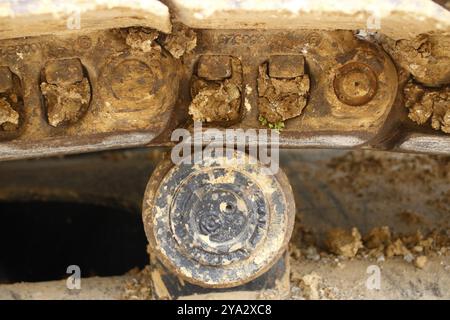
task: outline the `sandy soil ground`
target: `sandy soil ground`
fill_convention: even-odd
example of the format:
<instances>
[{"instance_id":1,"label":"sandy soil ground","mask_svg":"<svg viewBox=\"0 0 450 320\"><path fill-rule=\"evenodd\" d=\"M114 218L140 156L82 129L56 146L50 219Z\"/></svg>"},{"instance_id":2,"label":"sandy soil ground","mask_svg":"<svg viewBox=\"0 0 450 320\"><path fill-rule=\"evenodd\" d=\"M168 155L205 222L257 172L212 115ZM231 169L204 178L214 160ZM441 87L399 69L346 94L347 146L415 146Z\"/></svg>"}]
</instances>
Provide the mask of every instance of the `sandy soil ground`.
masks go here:
<instances>
[{"instance_id":1,"label":"sandy soil ground","mask_svg":"<svg viewBox=\"0 0 450 320\"><path fill-rule=\"evenodd\" d=\"M450 206L450 157L362 151L347 152L343 151L293 150L281 152L281 166L288 175L295 194L297 209L295 231L290 245L291 281L290 299L450 299L450 230L449 226ZM151 298L148 268L140 272L135 270L122 277L83 279L83 289L79 292L70 292L66 289L65 280L31 284L0 285L0 298L5 299L119 299L146 299Z\"/></svg>"},{"instance_id":2,"label":"sandy soil ground","mask_svg":"<svg viewBox=\"0 0 450 320\"><path fill-rule=\"evenodd\" d=\"M294 186L298 212L295 233L291 243L291 271L292 299L366 299L378 298L401 299L426 299L449 298L450 268L449 264L450 162L448 157L361 151L339 154L331 152L312 151L303 154L288 152L283 158L284 166ZM373 268L378 268L380 277L379 289L366 285L373 274Z\"/></svg>"}]
</instances>

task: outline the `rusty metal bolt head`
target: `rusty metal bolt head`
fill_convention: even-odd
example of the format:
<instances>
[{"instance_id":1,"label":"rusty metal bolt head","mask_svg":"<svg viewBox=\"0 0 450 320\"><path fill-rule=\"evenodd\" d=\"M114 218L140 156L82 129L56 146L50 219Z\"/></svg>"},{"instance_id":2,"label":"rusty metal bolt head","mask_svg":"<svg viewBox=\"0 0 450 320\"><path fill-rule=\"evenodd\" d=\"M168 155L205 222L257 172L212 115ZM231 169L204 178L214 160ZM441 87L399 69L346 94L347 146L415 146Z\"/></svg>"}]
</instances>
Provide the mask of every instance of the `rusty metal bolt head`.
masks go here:
<instances>
[{"instance_id":1,"label":"rusty metal bolt head","mask_svg":"<svg viewBox=\"0 0 450 320\"><path fill-rule=\"evenodd\" d=\"M143 216L146 233L152 248L161 262L172 272L190 282L204 287L230 287L245 283L259 276L269 269L284 252L292 232L295 213L294 199L286 176L280 171L275 175L261 175L261 164L234 164L222 157L213 156L207 158L204 164L183 164L175 167L170 160L166 160L157 167L149 182L144 198ZM240 153L242 158L249 160L248 155Z\"/></svg>"},{"instance_id":2,"label":"rusty metal bolt head","mask_svg":"<svg viewBox=\"0 0 450 320\"><path fill-rule=\"evenodd\" d=\"M198 62L197 69L197 75L207 80L217 81L226 79L231 77L232 73L231 58L230 56L212 55L205 55L200 57Z\"/></svg>"},{"instance_id":3,"label":"rusty metal bolt head","mask_svg":"<svg viewBox=\"0 0 450 320\"><path fill-rule=\"evenodd\" d=\"M270 77L279 78L294 78L300 76L304 74L304 59L303 55L272 55L269 60L269 68L268 72Z\"/></svg>"},{"instance_id":4,"label":"rusty metal bolt head","mask_svg":"<svg viewBox=\"0 0 450 320\"><path fill-rule=\"evenodd\" d=\"M48 83L57 85L64 84L71 84L83 81L83 72L82 65L79 59L75 58L71 58L69 59L62 59L54 60L47 62L44 71L45 81Z\"/></svg>"},{"instance_id":5,"label":"rusty metal bolt head","mask_svg":"<svg viewBox=\"0 0 450 320\"><path fill-rule=\"evenodd\" d=\"M139 101L149 97L150 95L155 89L154 87L158 80L151 68L144 62L136 59L129 59L120 63L114 68L113 73L114 76L111 83L111 88L116 98L126 100Z\"/></svg>"},{"instance_id":6,"label":"rusty metal bolt head","mask_svg":"<svg viewBox=\"0 0 450 320\"><path fill-rule=\"evenodd\" d=\"M9 90L13 87L12 74L9 68L7 67L2 66L1 68L0 66L0 94Z\"/></svg>"},{"instance_id":7,"label":"rusty metal bolt head","mask_svg":"<svg viewBox=\"0 0 450 320\"><path fill-rule=\"evenodd\" d=\"M370 66L359 62L350 62L339 68L333 82L334 90L337 97L341 102L351 106L359 106L370 102L377 92L378 84L377 76Z\"/></svg>"}]
</instances>

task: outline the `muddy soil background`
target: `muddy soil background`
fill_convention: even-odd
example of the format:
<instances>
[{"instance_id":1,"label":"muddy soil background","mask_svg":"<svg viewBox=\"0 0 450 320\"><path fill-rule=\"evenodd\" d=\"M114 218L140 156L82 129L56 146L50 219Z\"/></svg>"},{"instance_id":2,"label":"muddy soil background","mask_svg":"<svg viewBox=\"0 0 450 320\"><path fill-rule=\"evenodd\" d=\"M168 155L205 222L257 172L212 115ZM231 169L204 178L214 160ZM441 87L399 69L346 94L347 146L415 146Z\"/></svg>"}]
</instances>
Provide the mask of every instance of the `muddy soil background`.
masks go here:
<instances>
[{"instance_id":1,"label":"muddy soil background","mask_svg":"<svg viewBox=\"0 0 450 320\"><path fill-rule=\"evenodd\" d=\"M296 198L297 212L295 228L289 249L291 260L291 289L289 294L280 296L275 293L261 293L261 298L308 299L450 299L450 157L366 151L302 150L281 150L281 167L289 177ZM63 158L1 163L0 173L7 182L19 172L24 182L14 181L15 185L0 193L4 196L14 194L13 189L31 188L31 183L48 184L50 190L58 187L58 180L66 169L71 167L71 178L65 180L65 189L70 191L70 184L84 182L86 192L101 192L104 185L113 191L120 184L119 192L126 184L128 204L139 201L149 175L162 155L162 151L135 150L111 152ZM118 299L151 299L148 267L140 271L135 269L120 277L94 277L83 279L83 291L70 293L65 287L65 280L45 282L0 285L0 299ZM380 267L380 289L368 289L366 283L371 274L367 273L369 265ZM112 169L121 173L114 177L110 173ZM102 179L102 184L93 182Z\"/></svg>"},{"instance_id":2,"label":"muddy soil background","mask_svg":"<svg viewBox=\"0 0 450 320\"><path fill-rule=\"evenodd\" d=\"M292 269L291 273L292 299L353 299L376 298L403 299L433 299L450 297L449 221L450 207L450 157L363 151L346 152L324 151L293 152L288 150L282 158L282 166L290 178L296 196L297 212L296 228L291 244ZM365 283L370 276L366 269L374 264L380 268L381 281L379 290L369 290Z\"/></svg>"}]
</instances>

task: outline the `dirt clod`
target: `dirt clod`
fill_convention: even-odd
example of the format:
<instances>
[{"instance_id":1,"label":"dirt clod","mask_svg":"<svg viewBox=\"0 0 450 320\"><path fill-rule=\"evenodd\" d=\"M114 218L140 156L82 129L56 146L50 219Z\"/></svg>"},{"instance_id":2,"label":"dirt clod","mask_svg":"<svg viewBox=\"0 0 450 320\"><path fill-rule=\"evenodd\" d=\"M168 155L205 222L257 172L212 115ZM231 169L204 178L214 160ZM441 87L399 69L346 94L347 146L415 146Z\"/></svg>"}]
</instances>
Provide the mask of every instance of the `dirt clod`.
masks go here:
<instances>
[{"instance_id":1,"label":"dirt clod","mask_svg":"<svg viewBox=\"0 0 450 320\"><path fill-rule=\"evenodd\" d=\"M185 53L189 53L196 47L197 43L197 36L194 30L188 28L182 24L178 23L174 23L172 33L166 36L162 43L163 47L171 53L174 58L178 58L182 57Z\"/></svg>"},{"instance_id":2,"label":"dirt clod","mask_svg":"<svg viewBox=\"0 0 450 320\"><path fill-rule=\"evenodd\" d=\"M384 226L382 227L377 227L372 229L369 233L369 234L364 237L364 246L370 249L373 249L387 246L391 241L391 232L389 228L390 227Z\"/></svg>"},{"instance_id":3,"label":"dirt clod","mask_svg":"<svg viewBox=\"0 0 450 320\"><path fill-rule=\"evenodd\" d=\"M359 232L356 228L352 228L350 232L346 230L340 229L332 229L328 232L326 242L327 247L331 252L341 256L352 258L356 255L359 249L363 247L361 236Z\"/></svg>"},{"instance_id":4,"label":"dirt clod","mask_svg":"<svg viewBox=\"0 0 450 320\"><path fill-rule=\"evenodd\" d=\"M315 273L314 272L309 274L305 275L297 280L302 291L303 297L307 299L315 300L320 299L320 297L319 286L322 279L322 278Z\"/></svg>"},{"instance_id":5,"label":"dirt clod","mask_svg":"<svg viewBox=\"0 0 450 320\"><path fill-rule=\"evenodd\" d=\"M450 87L445 87L441 89L434 89L426 88L411 81L405 86L404 92L405 98L405 105L409 110L409 118L418 124L425 124L431 117L431 127L436 130L442 130L443 132L450 133Z\"/></svg>"},{"instance_id":6,"label":"dirt clod","mask_svg":"<svg viewBox=\"0 0 450 320\"><path fill-rule=\"evenodd\" d=\"M46 83L42 83L40 87L47 103L47 112L49 124L55 127L65 123L75 123L81 116L90 99L90 87L87 79L85 77L81 82L62 86Z\"/></svg>"},{"instance_id":7,"label":"dirt clod","mask_svg":"<svg viewBox=\"0 0 450 320\"><path fill-rule=\"evenodd\" d=\"M159 34L156 30L145 28L130 28L126 30L127 32L125 40L126 44L132 48L132 49L144 52L149 52L153 50L160 50L160 47L155 41Z\"/></svg>"},{"instance_id":8,"label":"dirt clod","mask_svg":"<svg viewBox=\"0 0 450 320\"><path fill-rule=\"evenodd\" d=\"M259 66L258 89L258 96L260 116L268 121L268 123L275 124L300 115L307 103L307 98L310 87L310 80L308 75L303 75L292 78L283 79L279 78L269 77L268 72L268 63Z\"/></svg>"},{"instance_id":9,"label":"dirt clod","mask_svg":"<svg viewBox=\"0 0 450 320\"><path fill-rule=\"evenodd\" d=\"M312 246L309 246L305 251L306 258L310 260L316 261L320 260L320 255L317 250L316 247Z\"/></svg>"},{"instance_id":10,"label":"dirt clod","mask_svg":"<svg viewBox=\"0 0 450 320\"><path fill-rule=\"evenodd\" d=\"M411 252L406 248L401 239L398 239L396 240L387 246L386 251L386 255L387 257L400 256L407 256Z\"/></svg>"},{"instance_id":11,"label":"dirt clod","mask_svg":"<svg viewBox=\"0 0 450 320\"><path fill-rule=\"evenodd\" d=\"M18 112L19 108L19 102L18 95L20 91L19 89L18 80L17 76L14 75L8 67L0 67L0 131L12 131L16 130L19 126L20 117Z\"/></svg>"},{"instance_id":12,"label":"dirt clod","mask_svg":"<svg viewBox=\"0 0 450 320\"><path fill-rule=\"evenodd\" d=\"M450 84L450 35L445 33L435 33L433 34L422 34L411 40L401 40L395 41L387 39L383 42L383 46L400 65L414 76L415 80L427 86L433 87Z\"/></svg>"},{"instance_id":13,"label":"dirt clod","mask_svg":"<svg viewBox=\"0 0 450 320\"><path fill-rule=\"evenodd\" d=\"M132 279L126 283L122 299L131 300L148 300L152 299L151 286L152 286L151 275L151 266L147 266L141 271L136 270L132 270L128 273L135 275Z\"/></svg>"},{"instance_id":14,"label":"dirt clod","mask_svg":"<svg viewBox=\"0 0 450 320\"><path fill-rule=\"evenodd\" d=\"M290 256L295 259L300 259L302 255L301 252L301 250L296 246L290 246L289 249Z\"/></svg>"},{"instance_id":15,"label":"dirt clod","mask_svg":"<svg viewBox=\"0 0 450 320\"><path fill-rule=\"evenodd\" d=\"M189 107L189 113L192 117L194 121L210 122L223 121L232 121L237 120L240 114L240 110L242 86L242 68L239 60L235 58L231 58L232 76L222 81L214 81L208 80L198 77L194 77L191 92L193 99Z\"/></svg>"},{"instance_id":16,"label":"dirt clod","mask_svg":"<svg viewBox=\"0 0 450 320\"><path fill-rule=\"evenodd\" d=\"M0 98L0 128L7 131L10 126L17 127L19 123L19 116L18 112L13 109L10 104L6 99L2 98Z\"/></svg>"},{"instance_id":17,"label":"dirt clod","mask_svg":"<svg viewBox=\"0 0 450 320\"><path fill-rule=\"evenodd\" d=\"M428 259L427 258L426 256L418 256L414 261L414 265L418 268L422 269L424 268L426 264Z\"/></svg>"},{"instance_id":18,"label":"dirt clod","mask_svg":"<svg viewBox=\"0 0 450 320\"><path fill-rule=\"evenodd\" d=\"M49 124L55 127L65 124L71 124L77 122L85 112L90 102L91 91L89 81L83 74L83 68L79 59L64 59L51 61L46 66L43 73L44 77L43 81L40 86L43 97L44 95L47 111L47 116Z\"/></svg>"}]
</instances>

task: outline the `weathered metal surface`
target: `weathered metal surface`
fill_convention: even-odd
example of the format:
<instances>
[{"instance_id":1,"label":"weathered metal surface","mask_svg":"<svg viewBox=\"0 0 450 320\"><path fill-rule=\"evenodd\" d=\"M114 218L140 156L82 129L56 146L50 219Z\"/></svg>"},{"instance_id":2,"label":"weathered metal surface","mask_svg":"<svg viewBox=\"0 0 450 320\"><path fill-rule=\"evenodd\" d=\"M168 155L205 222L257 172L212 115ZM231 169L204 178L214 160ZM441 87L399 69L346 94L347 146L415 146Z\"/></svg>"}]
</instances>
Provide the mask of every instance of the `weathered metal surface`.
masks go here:
<instances>
[{"instance_id":1,"label":"weathered metal surface","mask_svg":"<svg viewBox=\"0 0 450 320\"><path fill-rule=\"evenodd\" d=\"M172 0L165 0L167 4L177 19L192 28L207 29L269 29L342 30L371 29L378 30L394 39L406 39L422 33L446 30L450 29L450 13L445 7L428 0L368 0L364 1L344 0L337 2L333 0L271 1L250 0L230 1Z\"/></svg>"},{"instance_id":2,"label":"weathered metal surface","mask_svg":"<svg viewBox=\"0 0 450 320\"><path fill-rule=\"evenodd\" d=\"M73 34L90 31L135 26L151 27L166 32L170 32L171 25L168 7L159 1L153 0L138 1L120 0L37 0L1 0L0 5L0 39L16 38L33 36L63 34Z\"/></svg>"},{"instance_id":3,"label":"weathered metal surface","mask_svg":"<svg viewBox=\"0 0 450 320\"><path fill-rule=\"evenodd\" d=\"M350 62L338 69L333 82L334 91L338 99L345 104L352 106L358 106L363 105L371 101L377 92L378 84L377 76L370 66L359 62Z\"/></svg>"},{"instance_id":4,"label":"weathered metal surface","mask_svg":"<svg viewBox=\"0 0 450 320\"><path fill-rule=\"evenodd\" d=\"M179 76L179 63L153 41L153 34L146 30L139 31L137 40L134 29L121 31L117 30L89 33L81 36L47 37L2 41L0 51L2 70L11 70L15 85L0 95L10 94L7 98L14 94L16 102L12 107L19 115L19 123L13 124L18 128L0 130L0 158L6 159L76 152L118 147L129 145L144 145L148 143L163 130L169 120L177 97ZM146 44L150 44L151 51L147 51Z\"/></svg>"},{"instance_id":5,"label":"weathered metal surface","mask_svg":"<svg viewBox=\"0 0 450 320\"><path fill-rule=\"evenodd\" d=\"M422 15L425 19L415 19L406 37L414 37L420 32L434 31L432 35L419 35L412 40L403 41L393 29L407 14L398 21L388 5L382 12L389 24L380 30L388 36L363 36L352 31L358 24L347 24L357 6L339 17L329 10L322 10L336 19L347 30L331 31L329 26L317 23L317 7L308 2L312 20L299 23L297 12L292 10L294 25L276 30L270 27L270 18L256 29L257 21L250 21L245 28L227 29L226 24L209 29L211 20L207 18L199 25L186 13L181 20L201 28L192 29L178 22L170 35L170 27L166 6L158 20L129 24L128 16L110 12L117 19L113 25L105 23L103 14L94 25L91 10L98 14L105 12L95 7L83 6L88 25L81 33L61 31L60 19L53 36L43 36L42 21L50 12L46 6L30 23L36 30L21 28L0 32L1 38L12 38L20 33L37 37L2 40L0 46L0 160L145 145L154 146L171 145L169 138L172 130L181 127L191 128L192 120L202 121L210 127L244 129L281 129L281 147L357 147L415 152L450 153L450 127L448 55L448 11L433 14L433 6ZM173 297L203 291L200 287L227 288L269 280L277 277L265 278L284 252L292 231L294 202L287 180L283 173L263 178L255 173L259 165L243 167L224 165L215 159L211 166L193 165L174 166L168 161L162 163L150 180L144 200L144 225L152 248L171 275L164 272ZM12 21L11 26L23 24L24 14L12 20L10 12L0 6L0 25ZM244 1L245 11L267 14L270 10L256 10L253 1ZM192 283L179 289L177 276ZM220 8L218 17L223 19L224 8ZM316 21L316 30L311 30L311 21Z\"/></svg>"},{"instance_id":6,"label":"weathered metal surface","mask_svg":"<svg viewBox=\"0 0 450 320\"><path fill-rule=\"evenodd\" d=\"M448 84L448 31L418 36L412 40L397 40L386 36L364 37L350 30L331 31L326 28L315 30L294 28L238 29L193 29L176 22L172 32L159 26L109 29L94 31L88 27L79 32L57 33L53 35L1 40L0 47L0 159L4 160L140 146L171 146L170 135L175 128L191 128L192 120L199 120L222 131L226 128L253 129L281 129L280 147L367 148L404 151L405 139L412 135L426 139L431 135L441 148L419 146L415 152L446 153L449 137L442 133L427 130L428 123L436 130L448 131L449 112L445 88ZM404 90L408 81L418 81L425 91L431 91L432 98L412 103L411 91ZM433 113L414 124L408 116L405 106L414 111ZM407 149L414 152L413 143Z\"/></svg>"},{"instance_id":7,"label":"weathered metal surface","mask_svg":"<svg viewBox=\"0 0 450 320\"><path fill-rule=\"evenodd\" d=\"M152 291L154 299L200 299L204 298L211 299L219 299L223 298L230 299L238 299L242 297L244 299L280 299L287 298L290 292L289 267L289 255L286 253L266 272L257 278L249 282L230 288L207 288L203 287L183 281L175 274L171 272L160 263L157 259L153 258L152 264Z\"/></svg>"},{"instance_id":8,"label":"weathered metal surface","mask_svg":"<svg viewBox=\"0 0 450 320\"><path fill-rule=\"evenodd\" d=\"M159 259L170 271L189 282L205 287L233 287L253 280L265 272L279 259L286 248L292 232L295 207L292 192L286 176L281 170L275 175L262 175L262 167L259 163L249 164L249 156L235 154L234 162L223 157L213 156L206 157L201 164L181 164L176 166L169 160L163 161L155 170L149 182L144 196L143 211L144 226L151 248ZM238 163L238 157L246 157L245 165Z\"/></svg>"},{"instance_id":9,"label":"weathered metal surface","mask_svg":"<svg viewBox=\"0 0 450 320\"><path fill-rule=\"evenodd\" d=\"M206 80L223 80L232 76L233 73L232 68L231 57L227 56L202 56L199 60L197 68L197 75L202 78Z\"/></svg>"}]
</instances>

